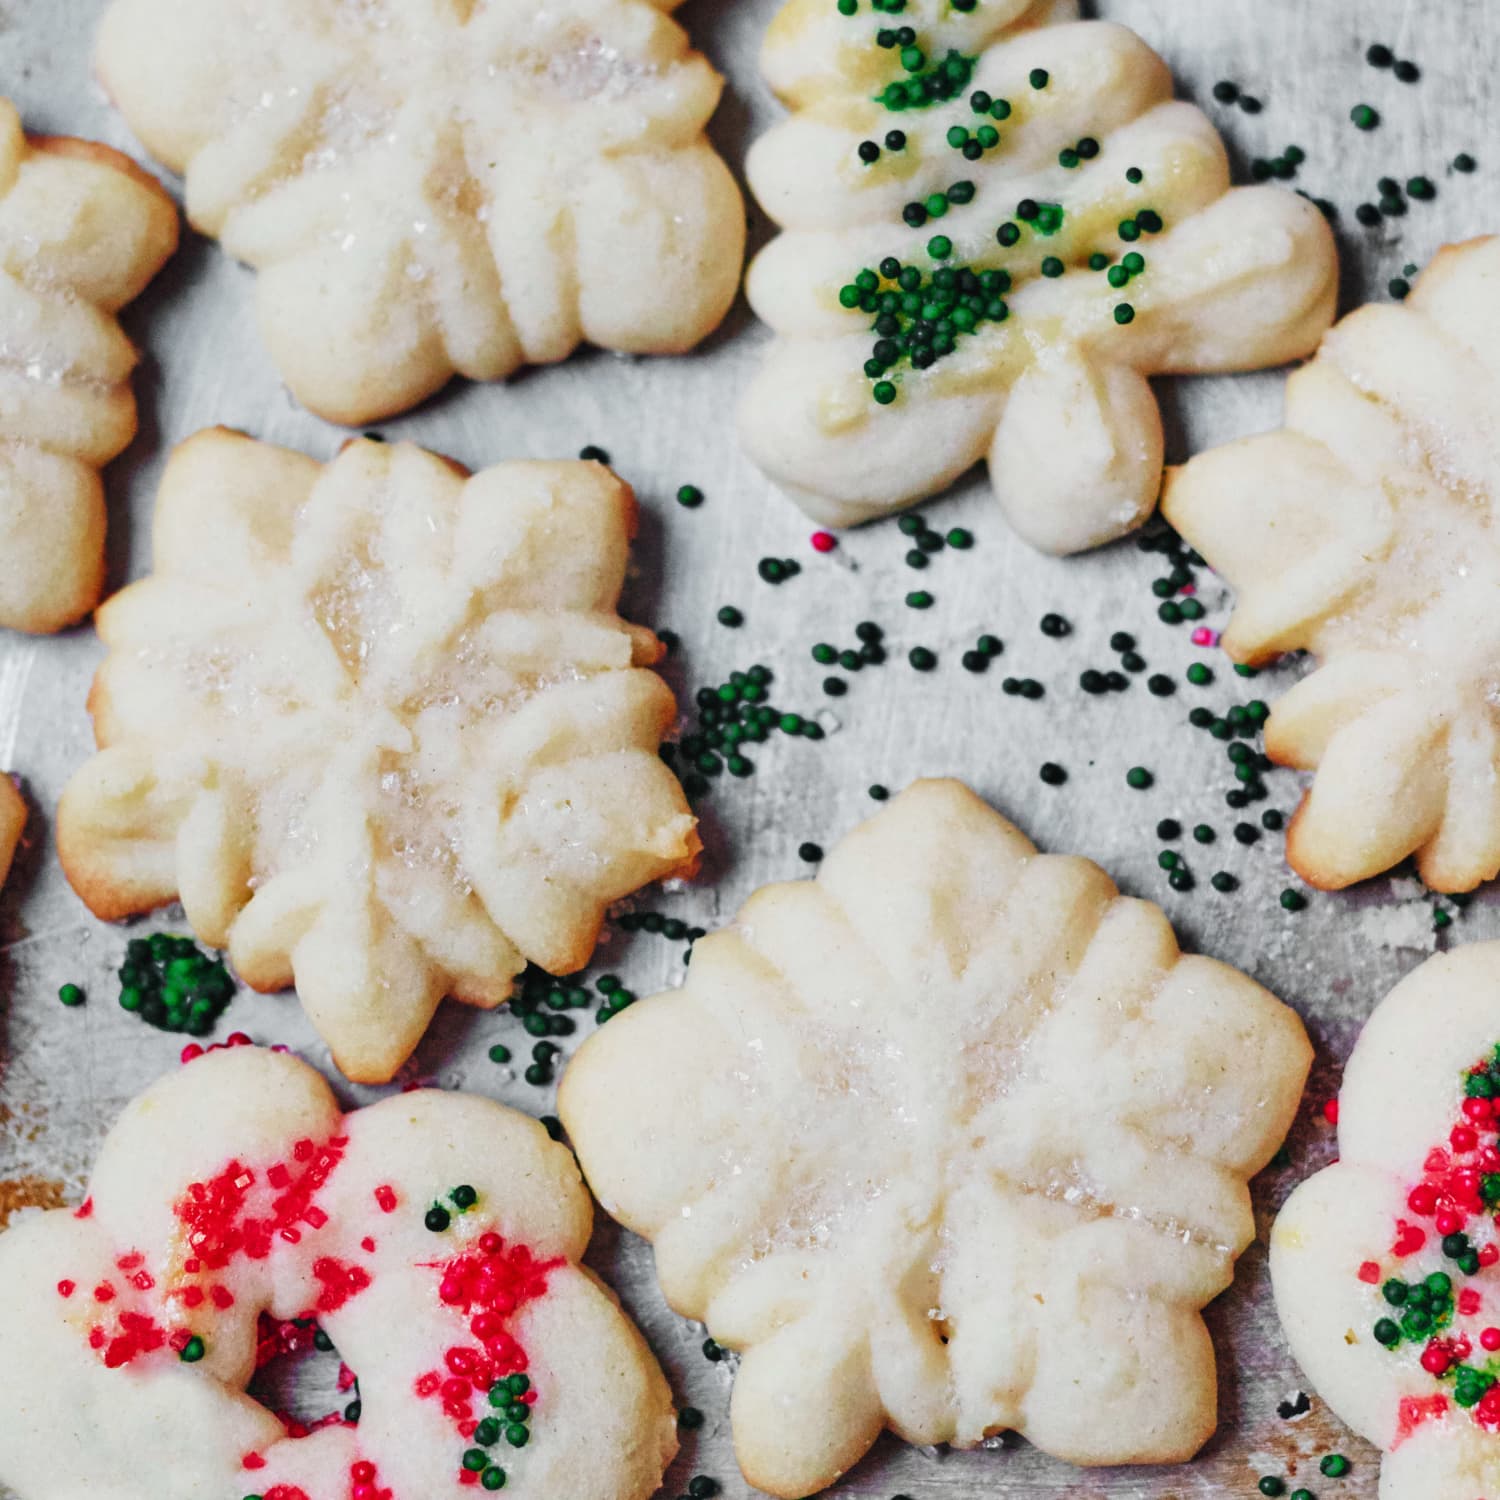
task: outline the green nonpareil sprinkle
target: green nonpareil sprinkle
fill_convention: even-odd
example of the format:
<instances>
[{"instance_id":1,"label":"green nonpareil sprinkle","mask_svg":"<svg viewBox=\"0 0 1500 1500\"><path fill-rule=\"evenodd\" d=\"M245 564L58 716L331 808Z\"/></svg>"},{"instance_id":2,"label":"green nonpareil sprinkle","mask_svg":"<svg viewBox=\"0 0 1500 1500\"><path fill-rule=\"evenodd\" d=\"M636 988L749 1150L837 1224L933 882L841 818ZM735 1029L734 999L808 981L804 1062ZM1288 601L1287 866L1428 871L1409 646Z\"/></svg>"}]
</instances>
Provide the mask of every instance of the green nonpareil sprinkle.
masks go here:
<instances>
[{"instance_id":1,"label":"green nonpareil sprinkle","mask_svg":"<svg viewBox=\"0 0 1500 1500\"><path fill-rule=\"evenodd\" d=\"M59 988L58 995L59 1000L65 1007L75 1007L84 1003L85 995L81 987L73 983L66 983Z\"/></svg>"},{"instance_id":2,"label":"green nonpareil sprinkle","mask_svg":"<svg viewBox=\"0 0 1500 1500\"><path fill-rule=\"evenodd\" d=\"M686 484L678 488L676 495L677 502L685 508L693 509L701 505L705 497L701 489L691 484Z\"/></svg>"}]
</instances>

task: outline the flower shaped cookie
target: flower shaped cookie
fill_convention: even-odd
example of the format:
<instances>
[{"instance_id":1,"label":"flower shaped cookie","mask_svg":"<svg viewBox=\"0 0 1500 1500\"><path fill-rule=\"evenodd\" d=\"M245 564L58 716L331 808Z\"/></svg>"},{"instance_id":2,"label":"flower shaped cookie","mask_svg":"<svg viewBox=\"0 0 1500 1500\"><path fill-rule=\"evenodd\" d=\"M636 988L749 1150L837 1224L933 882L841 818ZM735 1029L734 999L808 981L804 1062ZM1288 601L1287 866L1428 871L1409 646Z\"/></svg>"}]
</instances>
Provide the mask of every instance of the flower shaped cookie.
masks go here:
<instances>
[{"instance_id":1,"label":"flower shaped cookie","mask_svg":"<svg viewBox=\"0 0 1500 1500\"><path fill-rule=\"evenodd\" d=\"M105 515L100 468L129 445L138 425L129 377L139 357L113 316L144 289L177 246L177 211L161 186L124 156L99 144L64 137L26 137L14 107L0 98L0 626L38 633L54 632L86 615L96 602L103 582Z\"/></svg>"},{"instance_id":2,"label":"flower shaped cookie","mask_svg":"<svg viewBox=\"0 0 1500 1500\"><path fill-rule=\"evenodd\" d=\"M577 1264L590 1236L591 1207L570 1154L531 1119L481 1098L430 1090L403 1094L344 1116L320 1075L292 1057L246 1047L207 1055L156 1084L127 1108L104 1141L85 1204L21 1219L0 1238L0 1480L25 1500L64 1500L100 1483L115 1500L204 1500L253 1494L269 1500L369 1500L470 1495L504 1486L523 1497L576 1495L588 1500L649 1500L677 1446L669 1392L650 1352L607 1291ZM289 1320L316 1320L359 1380L356 1404L311 1426L284 1419L245 1393L257 1365L280 1350Z\"/></svg>"},{"instance_id":3,"label":"flower shaped cookie","mask_svg":"<svg viewBox=\"0 0 1500 1500\"><path fill-rule=\"evenodd\" d=\"M1368 1021L1346 1069L1339 1099L1339 1162L1302 1185L1284 1207L1273 1230L1271 1264L1278 1310L1294 1354L1318 1392L1344 1421L1385 1451L1380 1500L1467 1500L1500 1492L1500 1013L1500 944L1490 942L1433 957L1396 987Z\"/></svg>"},{"instance_id":4,"label":"flower shaped cookie","mask_svg":"<svg viewBox=\"0 0 1500 1500\"><path fill-rule=\"evenodd\" d=\"M1121 896L1102 870L1082 859L1045 856L958 782L919 782L839 844L812 882L762 889L728 930L699 942L686 986L623 1012L584 1045L564 1075L560 1108L589 1182L605 1209L652 1242L666 1299L742 1355L731 1406L737 1454L750 1483L782 1497L809 1495L852 1466L887 1425L912 1442L968 1446L1009 1427L1074 1463L1165 1462L1190 1458L1215 1426L1214 1353L1197 1310L1231 1282L1234 1259L1254 1235L1246 1181L1276 1150L1295 1112L1311 1053L1297 1017L1247 977L1206 958L1182 956L1159 909Z\"/></svg>"},{"instance_id":5,"label":"flower shaped cookie","mask_svg":"<svg viewBox=\"0 0 1500 1500\"><path fill-rule=\"evenodd\" d=\"M3 887L27 820L26 805L16 786L9 776L0 771L0 887Z\"/></svg>"},{"instance_id":6,"label":"flower shaped cookie","mask_svg":"<svg viewBox=\"0 0 1500 1500\"><path fill-rule=\"evenodd\" d=\"M1467 891L1500 871L1500 630L1493 601L1500 584L1500 543L1492 513L1500 498L1500 445L1493 416L1500 398L1500 240L1487 238L1442 251L1404 304L1365 307L1343 320L1325 339L1317 359L1288 378L1285 429L1203 454L1170 476L1162 504L1169 519L1239 591L1224 647L1238 660L1259 663L1296 648L1312 652L1322 664L1276 705L1266 728L1266 750L1277 762L1319 772L1288 834L1288 857L1310 884L1336 889L1385 870L1414 852L1424 881L1438 891Z\"/></svg>"},{"instance_id":7,"label":"flower shaped cookie","mask_svg":"<svg viewBox=\"0 0 1500 1500\"><path fill-rule=\"evenodd\" d=\"M154 526L156 574L126 589L99 611L99 632L110 649L90 696L100 753L73 777L59 808L58 848L69 879L96 914L111 920L180 898L200 939L229 951L241 975L257 989L293 983L344 1072L362 1082L387 1080L411 1052L444 993L483 1007L500 1003L527 959L564 974L587 962L608 904L657 877L692 870L699 844L680 786L656 754L676 709L670 690L647 667L662 654L656 637L615 614L636 512L629 488L596 464L509 463L473 476L414 446L353 442L329 465L217 429L183 443L164 474Z\"/></svg>"},{"instance_id":8,"label":"flower shaped cookie","mask_svg":"<svg viewBox=\"0 0 1500 1500\"><path fill-rule=\"evenodd\" d=\"M746 225L738 189L703 134L722 82L667 15L679 0L329 0L114 0L103 21L96 62L104 85L152 152L185 178L191 222L257 271L261 332L283 377L302 403L329 419L358 425L408 409L458 376L501 379L525 364L563 360L583 340L628 353L682 353L718 325L738 288Z\"/></svg>"},{"instance_id":9,"label":"flower shaped cookie","mask_svg":"<svg viewBox=\"0 0 1500 1500\"><path fill-rule=\"evenodd\" d=\"M1013 525L1038 548L1064 554L1110 540L1145 518L1157 500L1163 437L1148 375L1260 368L1309 353L1332 318L1337 276L1333 238L1313 204L1272 186L1231 191L1223 143L1197 108L1174 101L1167 66L1133 33L1108 23L1052 24L1077 12L1070 0L914 0L896 9L860 3L847 16L829 0L788 0L769 32L764 74L796 113L755 145L747 169L756 198L786 232L755 260L748 282L751 304L778 336L741 410L742 439L753 458L819 522L844 526L889 513L939 491L987 454L994 490Z\"/></svg>"}]
</instances>

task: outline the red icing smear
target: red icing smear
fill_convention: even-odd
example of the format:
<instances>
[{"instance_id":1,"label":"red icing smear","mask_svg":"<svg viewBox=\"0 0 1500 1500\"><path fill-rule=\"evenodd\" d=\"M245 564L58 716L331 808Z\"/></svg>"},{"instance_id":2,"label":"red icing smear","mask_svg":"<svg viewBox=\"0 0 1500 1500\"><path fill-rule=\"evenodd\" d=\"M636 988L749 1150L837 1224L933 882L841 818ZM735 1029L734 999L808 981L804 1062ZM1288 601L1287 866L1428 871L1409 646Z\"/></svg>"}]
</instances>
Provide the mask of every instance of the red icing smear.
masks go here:
<instances>
[{"instance_id":1,"label":"red icing smear","mask_svg":"<svg viewBox=\"0 0 1500 1500\"><path fill-rule=\"evenodd\" d=\"M509 1330L508 1321L520 1308L546 1294L548 1274L566 1262L560 1257L538 1262L527 1245L506 1246L500 1235L490 1231L481 1237L476 1248L432 1265L441 1273L438 1294L442 1302L462 1314L477 1344L456 1343L444 1352L444 1370L433 1369L420 1376L413 1387L420 1398L441 1398L444 1411L464 1439L471 1436L477 1424L472 1407L476 1396L483 1397L498 1378L528 1370L527 1354ZM527 1391L528 1403L535 1400L535 1391Z\"/></svg>"},{"instance_id":2,"label":"red icing smear","mask_svg":"<svg viewBox=\"0 0 1500 1500\"><path fill-rule=\"evenodd\" d=\"M1398 1428L1392 1447L1392 1452L1410 1438L1419 1427L1429 1420L1440 1419L1446 1415L1449 1409L1448 1397L1439 1394L1426 1397L1405 1397L1401 1399L1398 1411Z\"/></svg>"}]
</instances>

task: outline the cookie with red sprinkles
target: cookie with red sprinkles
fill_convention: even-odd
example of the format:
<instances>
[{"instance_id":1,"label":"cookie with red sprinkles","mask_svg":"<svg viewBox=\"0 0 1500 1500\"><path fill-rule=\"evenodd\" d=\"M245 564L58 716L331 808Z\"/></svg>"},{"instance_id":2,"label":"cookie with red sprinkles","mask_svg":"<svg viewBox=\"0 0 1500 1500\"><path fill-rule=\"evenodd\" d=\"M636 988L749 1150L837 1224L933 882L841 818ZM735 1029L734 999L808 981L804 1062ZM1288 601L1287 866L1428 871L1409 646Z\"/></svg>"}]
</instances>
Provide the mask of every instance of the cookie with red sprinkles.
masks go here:
<instances>
[{"instance_id":1,"label":"cookie with red sprinkles","mask_svg":"<svg viewBox=\"0 0 1500 1500\"><path fill-rule=\"evenodd\" d=\"M1271 1269L1278 1311L1293 1352L1315 1390L1346 1423L1385 1451L1380 1500L1468 1500L1500 1492L1500 997L1500 944L1491 941L1431 958L1395 988L1369 1019L1346 1068L1337 1112L1340 1161L1304 1183L1285 1204L1272 1234Z\"/></svg>"},{"instance_id":2,"label":"cookie with red sprinkles","mask_svg":"<svg viewBox=\"0 0 1500 1500\"><path fill-rule=\"evenodd\" d=\"M102 1143L87 1199L77 1208L21 1216L0 1239L0 1477L23 1500L65 1500L89 1474L119 1500L433 1500L504 1487L523 1496L648 1500L678 1446L669 1390L647 1346L607 1290L577 1263L591 1235L591 1204L571 1155L538 1122L483 1098L434 1090L409 1091L345 1115L320 1075L290 1055L241 1046L194 1059L130 1103ZM339 1388L356 1398L317 1421L297 1420L254 1399L256 1369L313 1342L342 1356Z\"/></svg>"}]
</instances>

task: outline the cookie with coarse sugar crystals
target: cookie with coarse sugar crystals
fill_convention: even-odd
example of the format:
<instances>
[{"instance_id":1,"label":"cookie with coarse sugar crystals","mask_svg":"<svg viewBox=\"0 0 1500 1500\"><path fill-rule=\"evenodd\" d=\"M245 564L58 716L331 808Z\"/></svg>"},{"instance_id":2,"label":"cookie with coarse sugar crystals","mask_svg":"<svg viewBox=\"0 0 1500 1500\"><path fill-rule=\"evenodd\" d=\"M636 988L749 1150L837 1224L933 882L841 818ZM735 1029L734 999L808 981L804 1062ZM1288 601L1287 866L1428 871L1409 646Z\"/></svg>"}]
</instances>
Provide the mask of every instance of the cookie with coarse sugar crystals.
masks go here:
<instances>
[{"instance_id":1,"label":"cookie with coarse sugar crystals","mask_svg":"<svg viewBox=\"0 0 1500 1500\"><path fill-rule=\"evenodd\" d=\"M1034 546L1070 554L1120 536L1151 513L1160 487L1164 435L1148 376L1257 369L1309 354L1332 319L1338 274L1333 236L1314 204L1274 185L1232 189L1225 148L1205 115L1173 97L1168 66L1135 34L1110 22L1078 22L1074 0L912 0L903 6L787 0L767 34L762 71L794 114L755 143L746 168L754 195L783 232L753 262L747 284L751 305L776 336L740 410L741 435L751 457L819 523L846 526L894 512L942 490L982 458L1009 522Z\"/></svg>"},{"instance_id":2,"label":"cookie with coarse sugar crystals","mask_svg":"<svg viewBox=\"0 0 1500 1500\"><path fill-rule=\"evenodd\" d=\"M703 133L723 83L670 16L680 0L203 0L112 0L101 25L95 63L104 86L151 152L185 178L190 221L256 270L260 330L275 365L300 402L327 419L358 426L407 410L457 377L498 381L526 365L563 360L583 341L626 354L686 352L717 327L737 292L746 232L739 188Z\"/></svg>"},{"instance_id":3,"label":"cookie with coarse sugar crystals","mask_svg":"<svg viewBox=\"0 0 1500 1500\"><path fill-rule=\"evenodd\" d=\"M1271 1271L1278 1311L1287 1339L1311 1386L1341 1419L1383 1451L1380 1500L1468 1500L1500 1491L1500 1233L1500 943L1488 942L1433 956L1396 986L1370 1017L1347 1065L1338 1101L1339 1161L1299 1186L1277 1218L1271 1238Z\"/></svg>"},{"instance_id":4,"label":"cookie with coarse sugar crystals","mask_svg":"<svg viewBox=\"0 0 1500 1500\"><path fill-rule=\"evenodd\" d=\"M139 356L114 316L142 292L177 247L178 223L175 206L160 185L122 154L92 142L64 137L26 135L14 106L0 98L0 626L35 633L52 633L84 617L100 597L104 570L105 505L100 468L125 450L137 431L137 413L130 378Z\"/></svg>"},{"instance_id":5,"label":"cookie with coarse sugar crystals","mask_svg":"<svg viewBox=\"0 0 1500 1500\"><path fill-rule=\"evenodd\" d=\"M579 1050L564 1075L558 1107L591 1187L608 1213L654 1243L658 1276L669 1303L740 1354L731 1407L736 1453L750 1483L779 1497L802 1497L828 1485L858 1461L886 1426L913 1443L971 1447L1008 1428L1076 1464L1165 1463L1190 1459L1216 1426L1215 1359L1199 1310L1230 1284L1236 1257L1255 1237L1247 1181L1276 1151L1295 1113L1312 1054L1298 1017L1249 978L1211 959L1182 955L1159 908L1122 897L1104 873L1086 860L1040 855L1023 835L958 782L918 782L837 845L812 880L757 892L729 928L698 942L684 987L621 1011Z\"/></svg>"},{"instance_id":6,"label":"cookie with coarse sugar crystals","mask_svg":"<svg viewBox=\"0 0 1500 1500\"><path fill-rule=\"evenodd\" d=\"M652 1355L609 1291L578 1263L591 1233L591 1205L571 1155L534 1120L483 1098L434 1090L407 1092L344 1115L321 1076L291 1055L234 1046L195 1059L136 1098L106 1135L82 1206L19 1217L0 1238L0 1481L24 1500L63 1500L78 1493L78 1475L104 1476L118 1500L187 1500L255 1494L270 1500L385 1500L403 1496L454 1497L502 1488L521 1497L581 1496L581 1500L650 1500L677 1446L670 1393ZM263 1364L309 1346L314 1323L344 1360L341 1406L319 1422L297 1422L265 1406L245 1389Z\"/></svg>"},{"instance_id":7,"label":"cookie with coarse sugar crystals","mask_svg":"<svg viewBox=\"0 0 1500 1500\"><path fill-rule=\"evenodd\" d=\"M1500 445L1494 417L1500 398L1500 238L1490 237L1442 249L1403 303L1365 306L1342 320L1324 339L1317 358L1288 377L1284 428L1202 454L1170 474L1162 502L1168 519L1238 592L1223 645L1238 662L1260 663L1299 649L1317 658L1317 667L1274 705L1265 729L1266 751L1277 762L1317 773L1287 833L1288 859L1303 878L1321 888L1341 888L1395 866L1412 854L1426 885L1443 892L1466 892L1500 872L1500 634L1494 602L1500 583L1500 546L1493 515L1500 498Z\"/></svg>"},{"instance_id":8,"label":"cookie with coarse sugar crystals","mask_svg":"<svg viewBox=\"0 0 1500 1500\"><path fill-rule=\"evenodd\" d=\"M257 989L295 987L342 1070L360 1082L385 1082L411 1053L444 994L484 1008L501 1004L527 962L568 974L588 962L609 904L660 877L693 872L700 843L680 785L657 753L676 712L673 694L651 669L664 650L655 636L616 613L637 513L633 493L604 466L583 462L501 464L475 475L414 445L353 441L329 464L216 428L176 449L162 479L153 532L154 571L100 609L97 629L109 650L89 697L99 751L68 783L58 813L58 848L67 877L96 915L114 920L180 899L199 939L228 951L241 977Z\"/></svg>"}]
</instances>

